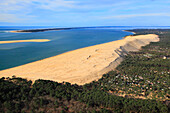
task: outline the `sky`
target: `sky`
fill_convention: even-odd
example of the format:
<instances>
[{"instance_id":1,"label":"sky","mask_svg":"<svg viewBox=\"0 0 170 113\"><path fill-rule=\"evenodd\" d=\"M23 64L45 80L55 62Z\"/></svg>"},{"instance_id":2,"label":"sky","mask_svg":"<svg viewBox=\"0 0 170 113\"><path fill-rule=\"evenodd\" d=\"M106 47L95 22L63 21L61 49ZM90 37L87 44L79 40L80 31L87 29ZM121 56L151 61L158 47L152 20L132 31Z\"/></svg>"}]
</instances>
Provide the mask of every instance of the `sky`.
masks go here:
<instances>
[{"instance_id":1,"label":"sky","mask_svg":"<svg viewBox=\"0 0 170 113\"><path fill-rule=\"evenodd\" d=\"M0 26L57 26L62 27L95 26L170 26L170 0L0 0Z\"/></svg>"}]
</instances>

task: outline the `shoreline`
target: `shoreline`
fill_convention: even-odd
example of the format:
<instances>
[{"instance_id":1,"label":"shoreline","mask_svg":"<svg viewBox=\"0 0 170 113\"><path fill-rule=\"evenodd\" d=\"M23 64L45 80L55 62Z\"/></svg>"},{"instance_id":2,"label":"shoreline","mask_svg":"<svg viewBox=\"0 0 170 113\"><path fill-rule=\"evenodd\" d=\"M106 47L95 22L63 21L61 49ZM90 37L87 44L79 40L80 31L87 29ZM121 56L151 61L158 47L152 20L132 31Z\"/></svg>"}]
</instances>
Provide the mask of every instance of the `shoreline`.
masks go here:
<instances>
[{"instance_id":1,"label":"shoreline","mask_svg":"<svg viewBox=\"0 0 170 113\"><path fill-rule=\"evenodd\" d=\"M51 40L47 39L30 39L28 40L16 40L4 41L0 41L0 44L4 44L15 43L28 42L47 42Z\"/></svg>"},{"instance_id":2,"label":"shoreline","mask_svg":"<svg viewBox=\"0 0 170 113\"><path fill-rule=\"evenodd\" d=\"M159 41L158 35L153 34L149 34L147 35L129 36L120 40L110 42L102 44L82 48L64 53L56 56L51 57L41 60L23 65L16 67L0 71L0 75L3 77L12 77L14 74L17 78L18 77L26 78L34 81L35 80L40 79L51 80L59 82L63 82L63 81L72 83L73 84L75 83L81 85L100 79L102 75L112 70L118 66L121 62L123 60L123 56L127 54L130 51L138 51L141 47L146 45L150 43L151 42L155 42Z\"/></svg>"}]
</instances>

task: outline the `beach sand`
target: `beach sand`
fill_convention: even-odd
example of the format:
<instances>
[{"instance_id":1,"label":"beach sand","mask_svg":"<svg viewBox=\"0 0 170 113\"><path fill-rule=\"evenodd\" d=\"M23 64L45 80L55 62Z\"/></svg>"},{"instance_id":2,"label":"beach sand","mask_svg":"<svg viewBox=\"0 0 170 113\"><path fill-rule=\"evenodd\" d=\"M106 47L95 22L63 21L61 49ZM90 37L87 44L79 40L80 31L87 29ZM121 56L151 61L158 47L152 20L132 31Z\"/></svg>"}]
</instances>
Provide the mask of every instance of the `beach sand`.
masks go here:
<instances>
[{"instance_id":1,"label":"beach sand","mask_svg":"<svg viewBox=\"0 0 170 113\"><path fill-rule=\"evenodd\" d=\"M15 43L26 42L46 42L51 40L48 39L32 39L28 40L18 40L4 41L0 41L0 44Z\"/></svg>"},{"instance_id":2,"label":"beach sand","mask_svg":"<svg viewBox=\"0 0 170 113\"><path fill-rule=\"evenodd\" d=\"M117 65L119 65L123 58L122 56L126 55L128 51L135 51L140 50L141 46L145 46L151 42L155 42L159 41L158 35L152 34L147 34L149 35L129 36L121 40L119 40L102 44L92 46L83 48L68 52L55 56L38 61L13 68L0 71L0 77L10 77L14 75L17 77L27 78L28 79L35 80L40 79L51 80L59 82L64 82L62 81L69 82L74 84L75 83L81 85L101 78L103 74L114 69Z\"/></svg>"},{"instance_id":3,"label":"beach sand","mask_svg":"<svg viewBox=\"0 0 170 113\"><path fill-rule=\"evenodd\" d=\"M18 31L9 31L7 32L14 33L33 33L31 32L25 32L21 30L16 30Z\"/></svg>"}]
</instances>

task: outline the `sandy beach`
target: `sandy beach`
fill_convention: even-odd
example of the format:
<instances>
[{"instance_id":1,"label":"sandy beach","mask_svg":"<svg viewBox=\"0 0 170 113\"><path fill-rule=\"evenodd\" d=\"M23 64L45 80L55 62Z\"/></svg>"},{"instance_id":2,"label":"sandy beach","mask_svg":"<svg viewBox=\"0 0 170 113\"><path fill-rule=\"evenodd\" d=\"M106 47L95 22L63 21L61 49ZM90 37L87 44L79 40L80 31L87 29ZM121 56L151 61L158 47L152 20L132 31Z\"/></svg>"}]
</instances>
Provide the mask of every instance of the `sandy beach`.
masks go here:
<instances>
[{"instance_id":1,"label":"sandy beach","mask_svg":"<svg viewBox=\"0 0 170 113\"><path fill-rule=\"evenodd\" d=\"M30 32L22 32L19 30L15 31L9 31L7 32L14 33L32 33Z\"/></svg>"},{"instance_id":2,"label":"sandy beach","mask_svg":"<svg viewBox=\"0 0 170 113\"><path fill-rule=\"evenodd\" d=\"M47 42L51 40L48 39L32 39L28 40L18 40L4 41L0 41L0 44L15 43L26 42Z\"/></svg>"},{"instance_id":3,"label":"sandy beach","mask_svg":"<svg viewBox=\"0 0 170 113\"><path fill-rule=\"evenodd\" d=\"M38 61L27 64L9 69L4 70L0 71L0 77L10 77L14 75L17 77L21 77L33 80L39 79L43 79L56 81L61 82L65 81L66 82L75 83L80 85L91 82L91 81L96 80L97 80L102 77L103 74L114 69L123 60L122 56L127 54L127 52L132 51L136 51L140 49L141 47L146 45L150 43L151 42L155 42L159 41L158 35L152 34L147 34L149 35L129 36L123 39L106 43L92 46L83 48L68 52L55 56Z\"/></svg>"}]
</instances>

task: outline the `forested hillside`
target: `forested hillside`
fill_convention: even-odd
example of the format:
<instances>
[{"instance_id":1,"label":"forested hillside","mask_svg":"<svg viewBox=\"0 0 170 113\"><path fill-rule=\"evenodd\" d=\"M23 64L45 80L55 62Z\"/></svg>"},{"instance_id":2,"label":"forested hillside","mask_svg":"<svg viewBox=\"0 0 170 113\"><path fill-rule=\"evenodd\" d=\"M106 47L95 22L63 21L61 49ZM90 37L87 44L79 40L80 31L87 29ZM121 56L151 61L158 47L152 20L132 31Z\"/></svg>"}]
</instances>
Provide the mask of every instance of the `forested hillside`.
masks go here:
<instances>
[{"instance_id":1,"label":"forested hillside","mask_svg":"<svg viewBox=\"0 0 170 113\"><path fill-rule=\"evenodd\" d=\"M131 112L154 113L158 112L162 113L166 113L170 112L170 98L169 100L170 92L170 51L170 29L155 29L151 30L145 29L139 30L128 30L137 33L134 35L147 34L155 34L159 35L160 42L155 42L142 48L139 52L131 52L126 56L124 56L124 60L115 70L103 75L103 77L97 81L94 81L88 84L81 86L75 84L71 84L66 82L60 83L52 81L46 80L37 80L33 83L31 81L13 76L13 78L5 78L1 74L0 85L0 112L15 113L20 113L18 112L27 113L54 113L58 112L64 113L64 112L97 113L110 113Z\"/></svg>"}]
</instances>

